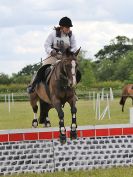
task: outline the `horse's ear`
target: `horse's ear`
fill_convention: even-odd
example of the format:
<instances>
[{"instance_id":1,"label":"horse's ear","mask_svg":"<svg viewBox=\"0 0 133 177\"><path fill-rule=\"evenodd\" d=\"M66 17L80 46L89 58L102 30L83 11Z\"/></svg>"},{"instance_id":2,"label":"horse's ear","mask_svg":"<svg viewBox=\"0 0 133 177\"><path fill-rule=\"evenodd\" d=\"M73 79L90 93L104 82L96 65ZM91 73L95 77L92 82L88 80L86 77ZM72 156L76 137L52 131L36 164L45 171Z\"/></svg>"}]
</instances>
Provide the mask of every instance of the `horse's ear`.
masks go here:
<instances>
[{"instance_id":1,"label":"horse's ear","mask_svg":"<svg viewBox=\"0 0 133 177\"><path fill-rule=\"evenodd\" d=\"M73 54L76 56L79 54L81 47Z\"/></svg>"}]
</instances>

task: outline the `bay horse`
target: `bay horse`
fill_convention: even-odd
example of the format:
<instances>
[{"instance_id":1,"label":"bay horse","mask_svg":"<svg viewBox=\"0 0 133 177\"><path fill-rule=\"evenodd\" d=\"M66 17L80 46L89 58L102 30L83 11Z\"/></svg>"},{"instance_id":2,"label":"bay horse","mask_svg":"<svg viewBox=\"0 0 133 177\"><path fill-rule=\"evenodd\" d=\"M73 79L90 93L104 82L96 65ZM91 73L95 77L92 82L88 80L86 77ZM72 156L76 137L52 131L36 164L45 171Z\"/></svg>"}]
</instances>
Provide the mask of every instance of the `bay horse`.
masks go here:
<instances>
[{"instance_id":1,"label":"bay horse","mask_svg":"<svg viewBox=\"0 0 133 177\"><path fill-rule=\"evenodd\" d=\"M72 121L71 125L70 138L72 139L76 139L77 137L77 130L76 132L77 127L76 114L77 110L76 105L77 97L75 91L75 87L77 83L76 74L78 70L78 67L77 56L80 50L79 48L75 53L70 52L70 50L66 49L62 55L62 56L61 60L59 60L54 64L51 75L47 84L46 85L46 81L43 81L36 85L35 90L34 92L29 94L30 99L30 103L32 107L34 114L34 118L32 122L32 127L37 127L38 125L37 112L38 108L37 103L38 99L40 102L40 116L41 118L39 123L43 123L47 127L51 125L48 117L48 113L51 108L55 108L58 114L59 120L59 121L60 142L65 144L66 140L66 129L64 123L64 113L62 108L65 104L67 101L69 104L71 109ZM42 116L44 116L43 118L42 120Z\"/></svg>"},{"instance_id":2,"label":"bay horse","mask_svg":"<svg viewBox=\"0 0 133 177\"><path fill-rule=\"evenodd\" d=\"M132 106L133 104L133 84L129 84L125 85L122 91L122 93L121 98L119 103L120 103L121 106L122 104L122 112L124 112L124 106L127 98L130 97L132 100Z\"/></svg>"}]
</instances>

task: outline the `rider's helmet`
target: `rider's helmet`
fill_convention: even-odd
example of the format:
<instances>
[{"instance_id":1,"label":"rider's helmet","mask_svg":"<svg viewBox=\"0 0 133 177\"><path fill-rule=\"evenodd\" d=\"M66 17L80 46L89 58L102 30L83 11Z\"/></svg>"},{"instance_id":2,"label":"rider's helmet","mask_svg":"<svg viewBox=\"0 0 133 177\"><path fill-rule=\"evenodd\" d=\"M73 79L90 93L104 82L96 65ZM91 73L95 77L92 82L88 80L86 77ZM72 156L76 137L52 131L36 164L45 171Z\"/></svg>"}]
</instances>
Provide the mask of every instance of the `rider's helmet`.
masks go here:
<instances>
[{"instance_id":1,"label":"rider's helmet","mask_svg":"<svg viewBox=\"0 0 133 177\"><path fill-rule=\"evenodd\" d=\"M60 26L67 27L72 27L73 26L72 23L71 19L67 17L64 17L60 19L59 24Z\"/></svg>"}]
</instances>

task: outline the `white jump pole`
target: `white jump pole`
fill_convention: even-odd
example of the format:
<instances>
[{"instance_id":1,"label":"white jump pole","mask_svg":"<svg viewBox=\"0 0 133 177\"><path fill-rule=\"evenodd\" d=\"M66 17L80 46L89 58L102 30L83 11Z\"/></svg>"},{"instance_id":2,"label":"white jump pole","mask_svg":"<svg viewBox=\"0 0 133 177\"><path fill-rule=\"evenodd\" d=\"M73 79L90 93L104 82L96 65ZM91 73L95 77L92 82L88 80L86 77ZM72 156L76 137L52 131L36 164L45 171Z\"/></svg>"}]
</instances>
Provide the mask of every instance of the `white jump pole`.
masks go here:
<instances>
[{"instance_id":1,"label":"white jump pole","mask_svg":"<svg viewBox=\"0 0 133 177\"><path fill-rule=\"evenodd\" d=\"M5 94L5 104L7 100L7 96Z\"/></svg>"},{"instance_id":2,"label":"white jump pole","mask_svg":"<svg viewBox=\"0 0 133 177\"><path fill-rule=\"evenodd\" d=\"M114 99L112 88L110 88L110 100L113 101Z\"/></svg>"},{"instance_id":3,"label":"white jump pole","mask_svg":"<svg viewBox=\"0 0 133 177\"><path fill-rule=\"evenodd\" d=\"M12 103L14 106L14 94L12 92Z\"/></svg>"},{"instance_id":4,"label":"white jump pole","mask_svg":"<svg viewBox=\"0 0 133 177\"><path fill-rule=\"evenodd\" d=\"M96 108L96 101L95 96L95 92L93 92L93 109L95 112Z\"/></svg>"},{"instance_id":5,"label":"white jump pole","mask_svg":"<svg viewBox=\"0 0 133 177\"><path fill-rule=\"evenodd\" d=\"M97 93L96 106L96 119L98 119L99 121L100 117L100 97L99 93Z\"/></svg>"},{"instance_id":6,"label":"white jump pole","mask_svg":"<svg viewBox=\"0 0 133 177\"><path fill-rule=\"evenodd\" d=\"M11 107L10 104L10 94L8 94L8 111L10 112Z\"/></svg>"},{"instance_id":7,"label":"white jump pole","mask_svg":"<svg viewBox=\"0 0 133 177\"><path fill-rule=\"evenodd\" d=\"M103 112L100 117L101 121L105 116L107 111L108 113L108 117L110 120L110 107L109 103L108 94L106 96L106 104L107 104Z\"/></svg>"},{"instance_id":8,"label":"white jump pole","mask_svg":"<svg viewBox=\"0 0 133 177\"><path fill-rule=\"evenodd\" d=\"M132 106L129 110L130 114L130 124L133 124L133 108Z\"/></svg>"},{"instance_id":9,"label":"white jump pole","mask_svg":"<svg viewBox=\"0 0 133 177\"><path fill-rule=\"evenodd\" d=\"M91 100L91 95L89 91L89 100Z\"/></svg>"},{"instance_id":10,"label":"white jump pole","mask_svg":"<svg viewBox=\"0 0 133 177\"><path fill-rule=\"evenodd\" d=\"M101 97L102 102L104 99L104 87L102 90Z\"/></svg>"},{"instance_id":11,"label":"white jump pole","mask_svg":"<svg viewBox=\"0 0 133 177\"><path fill-rule=\"evenodd\" d=\"M96 120L98 117L98 95L97 93L96 98L95 111L96 111L95 118Z\"/></svg>"},{"instance_id":12,"label":"white jump pole","mask_svg":"<svg viewBox=\"0 0 133 177\"><path fill-rule=\"evenodd\" d=\"M108 113L108 117L110 120L110 107L108 95L107 93L107 101Z\"/></svg>"}]
</instances>

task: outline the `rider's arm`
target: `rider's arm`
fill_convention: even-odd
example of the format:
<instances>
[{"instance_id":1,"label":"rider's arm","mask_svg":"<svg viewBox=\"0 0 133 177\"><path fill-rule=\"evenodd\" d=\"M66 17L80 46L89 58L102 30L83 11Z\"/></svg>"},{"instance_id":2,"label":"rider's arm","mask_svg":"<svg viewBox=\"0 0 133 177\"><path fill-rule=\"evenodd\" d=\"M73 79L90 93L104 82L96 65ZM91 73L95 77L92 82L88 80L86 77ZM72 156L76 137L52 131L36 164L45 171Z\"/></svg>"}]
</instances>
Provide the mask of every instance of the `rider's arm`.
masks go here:
<instances>
[{"instance_id":1,"label":"rider's arm","mask_svg":"<svg viewBox=\"0 0 133 177\"><path fill-rule=\"evenodd\" d=\"M47 54L50 55L52 50L53 50L52 47L52 45L54 41L54 34L55 36L54 32L50 34L49 34L45 42L44 47Z\"/></svg>"},{"instance_id":2,"label":"rider's arm","mask_svg":"<svg viewBox=\"0 0 133 177\"><path fill-rule=\"evenodd\" d=\"M71 39L70 37L70 42L71 50L72 52L76 52L77 50L76 40L74 35L72 33Z\"/></svg>"}]
</instances>

